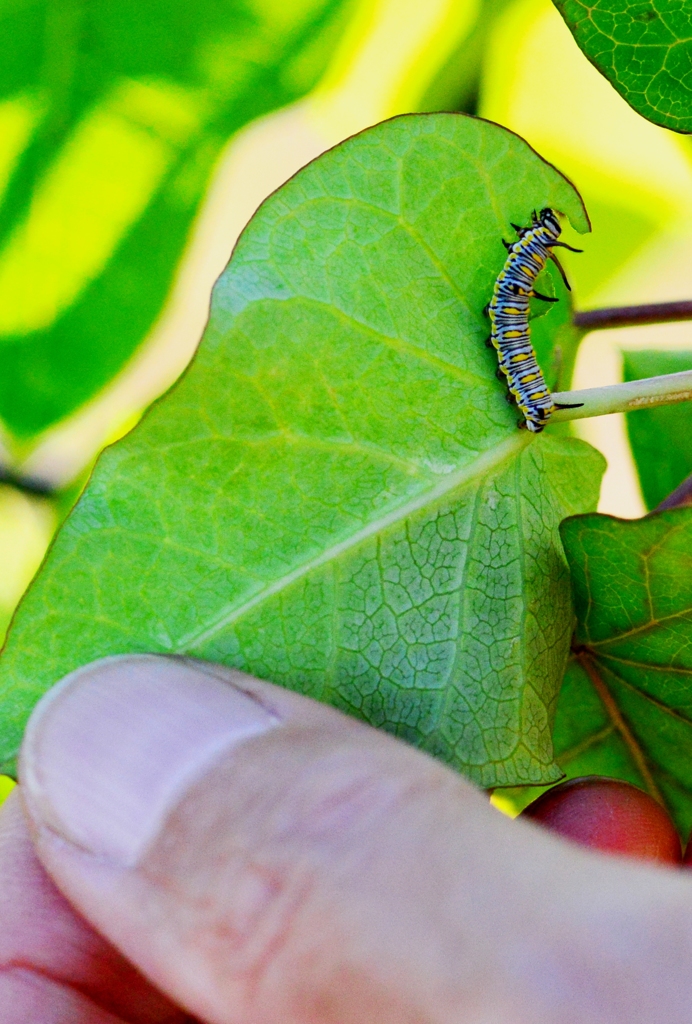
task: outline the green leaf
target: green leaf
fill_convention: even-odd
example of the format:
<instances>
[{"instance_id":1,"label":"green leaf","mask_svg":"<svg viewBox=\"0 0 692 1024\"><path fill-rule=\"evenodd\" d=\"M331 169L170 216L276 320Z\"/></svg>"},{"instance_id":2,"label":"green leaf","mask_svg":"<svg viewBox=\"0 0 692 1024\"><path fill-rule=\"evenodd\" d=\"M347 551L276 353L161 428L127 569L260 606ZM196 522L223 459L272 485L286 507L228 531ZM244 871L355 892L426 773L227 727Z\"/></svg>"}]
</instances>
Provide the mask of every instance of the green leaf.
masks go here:
<instances>
[{"instance_id":1,"label":"green leaf","mask_svg":"<svg viewBox=\"0 0 692 1024\"><path fill-rule=\"evenodd\" d=\"M692 38L689 9L677 0L598 0L588 3L583 0L553 0L585 55L637 112L656 124L681 133L692 133Z\"/></svg>"},{"instance_id":2,"label":"green leaf","mask_svg":"<svg viewBox=\"0 0 692 1024\"><path fill-rule=\"evenodd\" d=\"M593 772L624 778L646 788L668 806L685 838L692 825L692 554L692 510L683 507L629 522L594 514L568 519L560 528L572 575L578 625L575 636L576 654L560 697L555 739L557 759L570 777Z\"/></svg>"},{"instance_id":3,"label":"green leaf","mask_svg":"<svg viewBox=\"0 0 692 1024\"><path fill-rule=\"evenodd\" d=\"M461 115L437 114L398 117L355 136L309 165L263 204L244 233L214 293L210 323L193 366L167 397L152 408L132 433L101 456L88 488L56 540L42 571L17 613L0 666L1 709L0 761L10 771L28 711L43 691L66 672L101 655L140 651L168 652L221 661L333 703L446 759L486 786L556 779L549 733L555 696L568 652L572 623L568 573L557 528L564 515L595 507L603 459L577 438L522 431L495 375L496 355L484 345L489 325L483 311L506 255L500 239L546 204L564 212L580 232L589 225L574 187L518 137L496 125Z\"/></svg>"},{"instance_id":4,"label":"green leaf","mask_svg":"<svg viewBox=\"0 0 692 1024\"><path fill-rule=\"evenodd\" d=\"M253 0L211 0L200 5L182 1L97 0L83 5L38 2L4 5L0 17L3 37L11 41L0 64L0 349L0 417L17 438L31 438L87 401L121 369L159 317L217 157L230 136L249 121L300 96L312 87L330 58L335 20L352 0L304 0L282 3Z\"/></svg>"},{"instance_id":5,"label":"green leaf","mask_svg":"<svg viewBox=\"0 0 692 1024\"><path fill-rule=\"evenodd\" d=\"M609 699L603 700L603 685L599 682L595 687L581 659L572 655L568 663L558 698L553 731L554 757L566 780L591 775L601 775L625 780L645 790L649 788L647 779L638 766L639 757L623 734L617 709ZM527 786L500 790L494 800L501 808L512 815L519 813L550 787Z\"/></svg>"},{"instance_id":6,"label":"green leaf","mask_svg":"<svg viewBox=\"0 0 692 1024\"><path fill-rule=\"evenodd\" d=\"M683 402L672 405L640 410L626 414L627 431L647 509L656 508L692 471L692 403ZM625 351L623 355L624 379L630 381L692 369L692 352L668 351Z\"/></svg>"}]
</instances>

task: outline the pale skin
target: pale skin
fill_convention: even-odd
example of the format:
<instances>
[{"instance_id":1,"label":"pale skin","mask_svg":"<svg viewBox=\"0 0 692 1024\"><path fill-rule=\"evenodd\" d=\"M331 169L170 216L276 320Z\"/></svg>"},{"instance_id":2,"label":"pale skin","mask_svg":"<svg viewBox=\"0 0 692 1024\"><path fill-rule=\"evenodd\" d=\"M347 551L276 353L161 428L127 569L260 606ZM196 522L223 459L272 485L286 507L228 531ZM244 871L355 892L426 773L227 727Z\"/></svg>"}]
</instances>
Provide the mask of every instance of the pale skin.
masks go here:
<instances>
[{"instance_id":1,"label":"pale skin","mask_svg":"<svg viewBox=\"0 0 692 1024\"><path fill-rule=\"evenodd\" d=\"M22 751L21 784L0 812L0 1024L179 1024L196 1021L219 1024L688 1024L692 1016L692 875L588 852L553 837L535 825L502 817L482 794L441 763L324 705L263 682L199 664L140 657L102 664L71 678L34 717Z\"/></svg>"}]
</instances>

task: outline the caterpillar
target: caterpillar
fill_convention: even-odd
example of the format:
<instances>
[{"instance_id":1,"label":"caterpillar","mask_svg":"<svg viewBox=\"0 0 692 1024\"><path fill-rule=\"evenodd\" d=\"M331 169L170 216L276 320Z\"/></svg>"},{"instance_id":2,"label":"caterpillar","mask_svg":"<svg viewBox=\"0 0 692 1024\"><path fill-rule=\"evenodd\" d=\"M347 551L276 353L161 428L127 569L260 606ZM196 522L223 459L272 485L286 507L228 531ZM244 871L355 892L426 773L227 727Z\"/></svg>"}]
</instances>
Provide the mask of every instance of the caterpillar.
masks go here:
<instances>
[{"instance_id":1,"label":"caterpillar","mask_svg":"<svg viewBox=\"0 0 692 1024\"><path fill-rule=\"evenodd\" d=\"M491 335L487 342L497 350L499 366L497 374L500 379L506 378L510 395L524 416L519 425L534 433L542 432L555 408L570 407L555 405L540 368L530 338L529 317L529 298L537 298L547 302L555 302L559 299L539 294L534 287L535 280L550 258L556 264L568 289L570 287L563 269L552 250L556 247L562 247L574 252L582 252L558 240L561 230L556 212L547 207L539 213L533 212L531 228L511 224L520 238L513 243L502 240L508 252L507 259L495 283L492 299L485 309L491 320Z\"/></svg>"}]
</instances>

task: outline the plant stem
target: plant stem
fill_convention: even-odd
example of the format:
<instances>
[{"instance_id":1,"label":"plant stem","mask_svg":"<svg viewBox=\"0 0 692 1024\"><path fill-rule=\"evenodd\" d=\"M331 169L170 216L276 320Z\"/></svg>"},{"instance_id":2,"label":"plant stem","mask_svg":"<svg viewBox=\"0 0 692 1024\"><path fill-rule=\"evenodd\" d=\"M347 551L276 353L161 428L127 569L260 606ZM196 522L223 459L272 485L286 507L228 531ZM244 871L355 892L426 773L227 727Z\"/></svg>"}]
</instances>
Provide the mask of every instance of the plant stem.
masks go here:
<instances>
[{"instance_id":1,"label":"plant stem","mask_svg":"<svg viewBox=\"0 0 692 1024\"><path fill-rule=\"evenodd\" d=\"M22 477L6 469L0 468L0 484L8 485L28 495L35 497L50 497L54 495L54 490L48 485L32 479Z\"/></svg>"},{"instance_id":2,"label":"plant stem","mask_svg":"<svg viewBox=\"0 0 692 1024\"><path fill-rule=\"evenodd\" d=\"M623 412L686 401L692 399L692 370L665 375L614 385L576 391L558 392L553 393L553 399L556 405L578 405L578 408L558 409L551 415L554 420L561 421L600 416L618 412Z\"/></svg>"},{"instance_id":3,"label":"plant stem","mask_svg":"<svg viewBox=\"0 0 692 1024\"><path fill-rule=\"evenodd\" d=\"M688 320L692 319L692 300L647 304L621 307L611 307L575 312L573 318L574 325L585 330L591 330Z\"/></svg>"}]
</instances>

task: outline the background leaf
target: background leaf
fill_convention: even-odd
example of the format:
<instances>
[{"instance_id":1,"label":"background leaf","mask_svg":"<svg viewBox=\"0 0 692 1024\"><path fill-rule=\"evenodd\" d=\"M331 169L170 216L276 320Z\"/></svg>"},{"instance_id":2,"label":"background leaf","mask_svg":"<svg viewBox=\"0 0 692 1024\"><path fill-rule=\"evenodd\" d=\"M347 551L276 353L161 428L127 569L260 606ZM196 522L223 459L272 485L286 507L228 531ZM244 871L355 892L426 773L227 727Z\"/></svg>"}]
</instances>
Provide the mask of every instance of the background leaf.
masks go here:
<instances>
[{"instance_id":1,"label":"background leaf","mask_svg":"<svg viewBox=\"0 0 692 1024\"><path fill-rule=\"evenodd\" d=\"M556 529L563 516L595 505L603 458L576 438L522 432L495 376L496 355L484 345L489 325L483 311L506 255L500 239L546 204L566 213L581 232L589 226L579 196L565 179L516 136L492 124L457 114L398 117L354 137L312 163L265 202L248 226L215 290L211 318L201 349L186 376L129 436L105 453L17 615L0 666L3 765L10 769L27 713L38 696L62 674L98 656L131 651L182 653L224 662L333 703L423 746L487 785L555 780L550 733L554 700L568 652L572 623L568 573Z\"/></svg>"},{"instance_id":2,"label":"background leaf","mask_svg":"<svg viewBox=\"0 0 692 1024\"><path fill-rule=\"evenodd\" d=\"M499 16L513 0L480 0L477 17L470 32L464 36L431 82L416 109L423 111L460 111L476 113L483 72L483 63L489 36Z\"/></svg>"},{"instance_id":3,"label":"background leaf","mask_svg":"<svg viewBox=\"0 0 692 1024\"><path fill-rule=\"evenodd\" d=\"M675 131L687 133L692 131L692 41L689 9L677 0L599 0L587 3L583 0L553 0L571 30L578 44L589 59L636 111L654 123Z\"/></svg>"},{"instance_id":4,"label":"background leaf","mask_svg":"<svg viewBox=\"0 0 692 1024\"><path fill-rule=\"evenodd\" d=\"M578 624L575 639L577 651L560 697L559 727L556 731L556 754L568 777L595 772L631 780L665 801L685 839L692 825L692 688L692 509L682 508L654 514L641 520L625 521L595 514L570 519L560 527L572 574Z\"/></svg>"},{"instance_id":5,"label":"background leaf","mask_svg":"<svg viewBox=\"0 0 692 1024\"><path fill-rule=\"evenodd\" d=\"M646 505L649 510L656 508L692 471L692 405L687 402L641 410L627 414L626 418L628 435ZM630 381L692 369L692 352L635 350L623 352L624 380Z\"/></svg>"},{"instance_id":6,"label":"background leaf","mask_svg":"<svg viewBox=\"0 0 692 1024\"><path fill-rule=\"evenodd\" d=\"M36 2L3 6L0 18L4 38L11 40L0 67L0 237L0 417L17 439L36 435L89 399L121 369L160 314L191 226L221 147L243 124L309 91L329 61L341 15L354 5L343 0L303 0L284 4L257 0L209 0L198 6L176 0L102 0L89 4Z\"/></svg>"}]
</instances>

